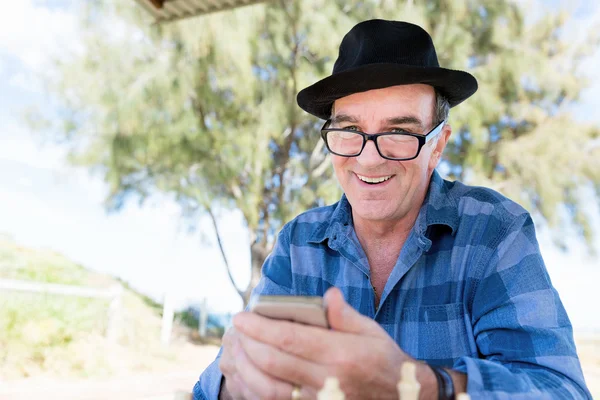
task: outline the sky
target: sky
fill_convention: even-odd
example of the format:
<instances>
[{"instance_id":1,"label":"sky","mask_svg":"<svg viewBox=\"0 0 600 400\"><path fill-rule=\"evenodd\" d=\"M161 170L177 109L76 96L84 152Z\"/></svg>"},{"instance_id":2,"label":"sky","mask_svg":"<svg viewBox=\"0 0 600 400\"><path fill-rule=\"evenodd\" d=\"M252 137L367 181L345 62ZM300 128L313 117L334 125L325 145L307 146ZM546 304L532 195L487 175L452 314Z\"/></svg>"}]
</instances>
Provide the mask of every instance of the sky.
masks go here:
<instances>
[{"instance_id":1,"label":"sky","mask_svg":"<svg viewBox=\"0 0 600 400\"><path fill-rule=\"evenodd\" d=\"M70 7L76 2L20 0L5 4L0 15L0 233L10 234L18 243L37 248L52 249L91 269L121 277L142 292L160 301L168 292L178 307L206 298L213 312L234 312L240 310L241 302L229 281L208 220L201 220L197 233L187 233L180 218L178 206L168 199L156 198L142 206L131 202L119 213L107 214L102 204L108 189L99 177L66 165L64 148L44 141L40 136L30 132L21 119L22 110L31 105L44 105L48 103L36 75L47 67L51 56L77 47L77 21ZM600 329L600 317L589 317L595 313L591 306L600 302L594 283L600 281L600 261L584 254L584 247L573 233L563 232L570 240L570 252L562 253L550 244L550 232L542 229L539 234L542 250L553 280L559 291L575 325L588 329ZM237 281L243 286L249 279L249 242L239 212L221 212L220 226L226 250ZM596 79L582 97L582 104L573 110L578 119L600 124L600 97L600 79ZM595 22L600 22L600 6L594 6L592 1L583 1L576 9L577 24L567 33L577 40L581 32ZM600 70L600 50L584 64L584 71L590 73ZM600 213L596 203L590 202L590 216L596 226L600 226ZM596 247L600 250L600 230ZM589 296L594 296L598 300L590 303ZM583 302L590 307L579 307Z\"/></svg>"}]
</instances>

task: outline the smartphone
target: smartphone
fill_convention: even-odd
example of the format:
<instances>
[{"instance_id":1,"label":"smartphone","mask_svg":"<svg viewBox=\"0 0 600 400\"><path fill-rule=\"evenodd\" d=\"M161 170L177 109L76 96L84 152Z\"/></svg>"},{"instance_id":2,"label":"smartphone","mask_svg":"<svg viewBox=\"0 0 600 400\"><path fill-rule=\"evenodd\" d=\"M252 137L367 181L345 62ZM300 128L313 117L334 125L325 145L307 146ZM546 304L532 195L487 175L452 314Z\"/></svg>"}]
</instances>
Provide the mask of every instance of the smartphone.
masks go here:
<instances>
[{"instance_id":1,"label":"smartphone","mask_svg":"<svg viewBox=\"0 0 600 400\"><path fill-rule=\"evenodd\" d=\"M322 297L318 296L298 296L276 295L259 295L252 298L249 303L249 310L263 316L274 319L285 320L318 327L329 328L327 317L327 312Z\"/></svg>"}]
</instances>

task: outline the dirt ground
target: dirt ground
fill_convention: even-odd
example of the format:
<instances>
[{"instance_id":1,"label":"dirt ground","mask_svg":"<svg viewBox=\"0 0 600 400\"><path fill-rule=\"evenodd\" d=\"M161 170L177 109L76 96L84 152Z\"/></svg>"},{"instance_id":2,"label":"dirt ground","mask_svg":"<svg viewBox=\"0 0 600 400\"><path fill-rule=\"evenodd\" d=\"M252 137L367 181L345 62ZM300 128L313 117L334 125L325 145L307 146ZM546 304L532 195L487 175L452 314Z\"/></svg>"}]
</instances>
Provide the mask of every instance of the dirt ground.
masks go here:
<instances>
[{"instance_id":1,"label":"dirt ground","mask_svg":"<svg viewBox=\"0 0 600 400\"><path fill-rule=\"evenodd\" d=\"M83 379L79 378L63 379L58 379L48 376L43 376L4 382L0 382L0 400L26 400L42 398L52 400L155 400L179 400L185 397L177 397L176 394L190 393L202 370L213 361L217 354L219 347L207 345L188 345L183 349L178 347L177 352L186 352L178 357L179 363L176 367L160 368L156 371L132 374L122 374L109 378L101 378Z\"/></svg>"},{"instance_id":2,"label":"dirt ground","mask_svg":"<svg viewBox=\"0 0 600 400\"><path fill-rule=\"evenodd\" d=\"M201 371L213 360L218 351L218 347L205 345L203 346L189 346L185 351L185 356L177 368L165 371L116 376L112 378L98 379L79 379L59 380L48 377L29 378L6 382L0 382L0 400L20 400L42 398L49 400L154 400L175 400L184 399L181 394L190 393ZM600 398L600 335L577 337L577 346L587 383L594 398Z\"/></svg>"},{"instance_id":3,"label":"dirt ground","mask_svg":"<svg viewBox=\"0 0 600 400\"><path fill-rule=\"evenodd\" d=\"M593 398L600 399L600 334L594 336L590 335L576 337L576 342L577 348L587 385L591 392Z\"/></svg>"}]
</instances>

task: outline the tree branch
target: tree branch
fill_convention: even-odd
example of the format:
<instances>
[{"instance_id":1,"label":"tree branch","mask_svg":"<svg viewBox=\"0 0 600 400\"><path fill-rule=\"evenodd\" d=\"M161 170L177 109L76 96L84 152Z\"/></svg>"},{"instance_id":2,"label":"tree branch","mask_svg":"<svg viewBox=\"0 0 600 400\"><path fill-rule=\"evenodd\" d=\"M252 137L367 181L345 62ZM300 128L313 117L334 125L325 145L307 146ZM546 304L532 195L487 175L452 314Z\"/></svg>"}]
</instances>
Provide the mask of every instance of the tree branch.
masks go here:
<instances>
[{"instance_id":1,"label":"tree branch","mask_svg":"<svg viewBox=\"0 0 600 400\"><path fill-rule=\"evenodd\" d=\"M206 113L203 106L200 101L198 97L197 93L193 93L190 97L192 102L193 108L200 115L198 115L202 129L206 131L208 131L208 126L207 128L205 117L206 117Z\"/></svg>"},{"instance_id":2,"label":"tree branch","mask_svg":"<svg viewBox=\"0 0 600 400\"><path fill-rule=\"evenodd\" d=\"M278 189L277 196L279 206L281 207L283 201L284 185L284 176L290 157L290 150L295 136L295 132L297 128L296 113L294 105L290 105L289 113L290 123L289 133L285 140L283 148L281 152L282 157L280 166L279 179L280 184ZM297 94L297 78L296 73L299 49L300 47L297 28L297 18L294 18L288 11L283 0L281 0L281 5L290 22L292 31L293 45L291 57L291 62L289 66L290 74L292 81L292 95Z\"/></svg>"},{"instance_id":3,"label":"tree branch","mask_svg":"<svg viewBox=\"0 0 600 400\"><path fill-rule=\"evenodd\" d=\"M224 250L221 239L216 219L211 207L206 205L205 206L207 212L211 219L215 232L220 251L227 270L228 276L234 288L240 297L244 300L245 291L239 289L232 275L229 263Z\"/></svg>"},{"instance_id":4,"label":"tree branch","mask_svg":"<svg viewBox=\"0 0 600 400\"><path fill-rule=\"evenodd\" d=\"M323 174L329 166L330 164L330 157L328 156L323 159L323 160L318 166L314 168L310 174L310 178L318 178L323 175Z\"/></svg>"},{"instance_id":5,"label":"tree branch","mask_svg":"<svg viewBox=\"0 0 600 400\"><path fill-rule=\"evenodd\" d=\"M265 213L263 220L263 231L262 233L263 237L263 241L265 248L267 248L269 244L268 239L268 234L270 222L270 216L266 210Z\"/></svg>"},{"instance_id":6,"label":"tree branch","mask_svg":"<svg viewBox=\"0 0 600 400\"><path fill-rule=\"evenodd\" d=\"M313 169L318 161L318 159L321 154L322 150L324 146L324 141L319 138L313 149L309 158L309 169Z\"/></svg>"}]
</instances>

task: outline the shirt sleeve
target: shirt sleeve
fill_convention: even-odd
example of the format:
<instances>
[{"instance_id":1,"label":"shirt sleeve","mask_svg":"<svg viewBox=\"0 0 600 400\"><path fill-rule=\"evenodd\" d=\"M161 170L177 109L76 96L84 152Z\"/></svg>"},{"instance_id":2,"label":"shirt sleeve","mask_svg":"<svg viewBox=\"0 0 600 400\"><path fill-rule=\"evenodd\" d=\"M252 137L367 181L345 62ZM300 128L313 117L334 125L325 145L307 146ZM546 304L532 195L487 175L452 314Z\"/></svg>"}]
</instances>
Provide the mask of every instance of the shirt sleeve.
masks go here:
<instances>
[{"instance_id":1,"label":"shirt sleeve","mask_svg":"<svg viewBox=\"0 0 600 400\"><path fill-rule=\"evenodd\" d=\"M262 267L261 278L257 286L252 290L252 296L260 294L267 295L286 295L291 293L291 287L292 277L289 251L290 243L288 231L286 225L279 235L273 250L266 259ZM219 368L219 364L222 348L221 348L216 358L204 371L199 378L193 389L194 400L214 400L218 399L221 383L223 376Z\"/></svg>"},{"instance_id":2,"label":"shirt sleeve","mask_svg":"<svg viewBox=\"0 0 600 400\"><path fill-rule=\"evenodd\" d=\"M552 285L540 252L532 219L526 214L520 217L500 235L496 243L491 244L491 257L480 264L480 279L474 279L474 288L471 292L470 307L473 330L480 358L462 357L453 365L454 369L467 374L467 390L472 398L499 399L592 399L587 390L574 342L571 324L557 292Z\"/></svg>"}]
</instances>

